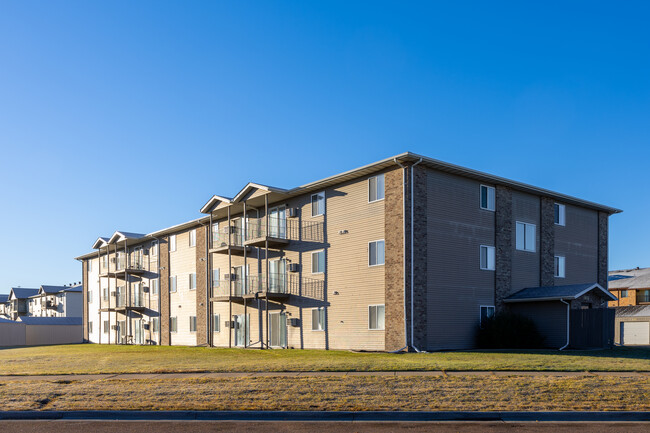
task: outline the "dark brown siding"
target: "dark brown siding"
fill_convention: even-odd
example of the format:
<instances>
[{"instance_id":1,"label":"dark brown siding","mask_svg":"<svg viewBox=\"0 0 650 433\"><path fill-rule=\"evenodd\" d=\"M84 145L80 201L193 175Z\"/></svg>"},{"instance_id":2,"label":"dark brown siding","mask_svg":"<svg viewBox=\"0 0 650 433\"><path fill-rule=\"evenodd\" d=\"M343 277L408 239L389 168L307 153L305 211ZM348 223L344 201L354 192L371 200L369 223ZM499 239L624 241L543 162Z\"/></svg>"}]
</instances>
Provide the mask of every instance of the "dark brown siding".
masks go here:
<instances>
[{"instance_id":1,"label":"dark brown siding","mask_svg":"<svg viewBox=\"0 0 650 433\"><path fill-rule=\"evenodd\" d=\"M565 226L555 225L555 255L564 256L566 260L565 278L555 278L555 285L565 285L597 282L598 276L598 212L570 205L566 205L566 217Z\"/></svg>"}]
</instances>

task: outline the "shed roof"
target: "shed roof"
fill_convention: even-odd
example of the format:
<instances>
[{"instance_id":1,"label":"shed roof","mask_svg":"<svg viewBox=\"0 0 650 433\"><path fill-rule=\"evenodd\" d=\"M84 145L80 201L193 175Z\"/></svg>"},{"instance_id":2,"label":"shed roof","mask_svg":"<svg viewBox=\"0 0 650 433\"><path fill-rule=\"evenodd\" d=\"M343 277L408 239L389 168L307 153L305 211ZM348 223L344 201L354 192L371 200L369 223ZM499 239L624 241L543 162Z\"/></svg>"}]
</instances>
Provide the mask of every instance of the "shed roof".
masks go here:
<instances>
[{"instance_id":1,"label":"shed roof","mask_svg":"<svg viewBox=\"0 0 650 433\"><path fill-rule=\"evenodd\" d=\"M593 290L598 290L603 296L615 301L616 297L596 283L585 283L581 284L558 286L551 286L527 288L521 290L510 296L503 301L508 302L530 302L541 301L564 300L573 300Z\"/></svg>"}]
</instances>

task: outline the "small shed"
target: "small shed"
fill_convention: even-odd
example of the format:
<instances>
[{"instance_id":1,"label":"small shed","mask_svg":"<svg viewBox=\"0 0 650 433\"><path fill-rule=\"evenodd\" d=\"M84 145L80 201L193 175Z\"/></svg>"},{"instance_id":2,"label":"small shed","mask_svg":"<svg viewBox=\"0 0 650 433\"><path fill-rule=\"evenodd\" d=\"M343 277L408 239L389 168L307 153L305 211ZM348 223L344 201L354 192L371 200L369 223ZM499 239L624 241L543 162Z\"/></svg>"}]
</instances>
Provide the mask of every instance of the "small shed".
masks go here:
<instances>
[{"instance_id":1,"label":"small shed","mask_svg":"<svg viewBox=\"0 0 650 433\"><path fill-rule=\"evenodd\" d=\"M35 317L21 316L18 320L26 326L25 335L25 345L47 345L66 344L83 343L83 321L81 317Z\"/></svg>"},{"instance_id":2,"label":"small shed","mask_svg":"<svg viewBox=\"0 0 650 433\"><path fill-rule=\"evenodd\" d=\"M0 347L15 346L20 346L25 345L26 337L26 326L22 323L6 319L0 318Z\"/></svg>"},{"instance_id":3,"label":"small shed","mask_svg":"<svg viewBox=\"0 0 650 433\"><path fill-rule=\"evenodd\" d=\"M615 343L622 345L650 345L650 305L641 305L637 306L616 307L615 326Z\"/></svg>"}]
</instances>

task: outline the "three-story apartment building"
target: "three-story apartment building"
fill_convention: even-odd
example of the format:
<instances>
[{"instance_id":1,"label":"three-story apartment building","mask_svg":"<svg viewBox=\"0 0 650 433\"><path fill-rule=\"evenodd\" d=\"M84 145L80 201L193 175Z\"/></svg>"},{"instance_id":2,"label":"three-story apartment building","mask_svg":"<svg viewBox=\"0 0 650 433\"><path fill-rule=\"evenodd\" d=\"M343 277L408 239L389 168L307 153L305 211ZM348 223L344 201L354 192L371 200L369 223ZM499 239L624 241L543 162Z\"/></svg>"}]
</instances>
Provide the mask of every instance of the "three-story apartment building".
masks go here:
<instances>
[{"instance_id":1,"label":"three-story apartment building","mask_svg":"<svg viewBox=\"0 0 650 433\"><path fill-rule=\"evenodd\" d=\"M481 321L498 311L512 310L533 318L552 348L568 344L567 318L571 309L604 308L613 297L607 290L607 258L608 216L620 210L409 153L403 154L289 190L250 183L232 197L214 195L201 209L202 218L155 232L140 234L117 231L110 237L98 237L93 252L77 257L83 264L85 338L90 342L272 348L276 347L375 350L427 350L473 348L474 336Z\"/></svg>"}]
</instances>

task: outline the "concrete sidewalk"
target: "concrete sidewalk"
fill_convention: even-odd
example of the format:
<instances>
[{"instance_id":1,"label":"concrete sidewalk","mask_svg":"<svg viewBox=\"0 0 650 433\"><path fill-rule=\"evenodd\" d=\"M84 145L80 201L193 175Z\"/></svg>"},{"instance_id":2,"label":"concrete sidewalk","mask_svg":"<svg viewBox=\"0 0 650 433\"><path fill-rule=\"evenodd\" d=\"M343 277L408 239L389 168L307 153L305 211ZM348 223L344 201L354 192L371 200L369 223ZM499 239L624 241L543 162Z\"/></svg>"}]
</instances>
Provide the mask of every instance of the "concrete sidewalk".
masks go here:
<instances>
[{"instance_id":1,"label":"concrete sidewalk","mask_svg":"<svg viewBox=\"0 0 650 433\"><path fill-rule=\"evenodd\" d=\"M650 372L573 372L551 371L374 371L352 372L322 372L197 372L175 373L134 373L112 374L80 374L58 375L0 375L0 382L15 381L87 381L112 379L121 380L156 379L237 378L272 377L316 377L371 376L399 377L408 376L430 376L435 377L446 376L450 377L465 376L478 376L482 377L489 376L499 377L516 376L541 377L587 377L591 376L637 378L645 378L650 377Z\"/></svg>"}]
</instances>

